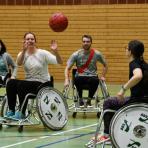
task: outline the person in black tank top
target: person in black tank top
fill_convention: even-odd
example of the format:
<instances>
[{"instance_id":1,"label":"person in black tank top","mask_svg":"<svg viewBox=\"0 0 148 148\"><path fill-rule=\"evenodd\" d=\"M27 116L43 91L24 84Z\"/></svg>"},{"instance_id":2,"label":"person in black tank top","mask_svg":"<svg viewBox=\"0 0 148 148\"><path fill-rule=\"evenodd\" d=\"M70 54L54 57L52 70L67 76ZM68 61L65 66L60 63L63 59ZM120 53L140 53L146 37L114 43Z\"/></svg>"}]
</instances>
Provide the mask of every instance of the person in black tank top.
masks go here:
<instances>
[{"instance_id":1,"label":"person in black tank top","mask_svg":"<svg viewBox=\"0 0 148 148\"><path fill-rule=\"evenodd\" d=\"M143 67L142 65L147 63L144 60L143 56L144 52L144 45L141 41L137 40L133 40L129 42L127 47L126 48L126 56L128 57L129 61L129 80L123 85L122 86L116 97L111 97L107 99L106 100L103 105L103 110L110 109L117 110L126 105L130 103L139 102L141 102L148 103L148 84L146 85L144 85L144 81ZM109 130L110 122L114 114L114 113L107 112L104 116L104 132L103 134L98 136L98 142L102 142L107 140L108 138L109 140ZM130 89L130 93L131 93L129 97L124 97L126 90L127 90Z\"/></svg>"}]
</instances>

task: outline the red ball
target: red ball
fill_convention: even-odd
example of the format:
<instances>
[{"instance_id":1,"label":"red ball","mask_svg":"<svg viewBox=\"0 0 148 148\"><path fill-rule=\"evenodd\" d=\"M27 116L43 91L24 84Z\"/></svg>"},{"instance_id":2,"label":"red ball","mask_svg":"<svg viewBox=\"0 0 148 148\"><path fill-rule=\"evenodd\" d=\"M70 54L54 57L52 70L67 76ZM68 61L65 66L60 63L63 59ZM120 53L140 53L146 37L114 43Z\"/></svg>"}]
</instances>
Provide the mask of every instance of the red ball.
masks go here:
<instances>
[{"instance_id":1,"label":"red ball","mask_svg":"<svg viewBox=\"0 0 148 148\"><path fill-rule=\"evenodd\" d=\"M54 13L49 20L49 25L52 30L56 32L61 32L65 30L67 28L68 24L68 20L66 16L62 13L58 12L60 13Z\"/></svg>"}]
</instances>

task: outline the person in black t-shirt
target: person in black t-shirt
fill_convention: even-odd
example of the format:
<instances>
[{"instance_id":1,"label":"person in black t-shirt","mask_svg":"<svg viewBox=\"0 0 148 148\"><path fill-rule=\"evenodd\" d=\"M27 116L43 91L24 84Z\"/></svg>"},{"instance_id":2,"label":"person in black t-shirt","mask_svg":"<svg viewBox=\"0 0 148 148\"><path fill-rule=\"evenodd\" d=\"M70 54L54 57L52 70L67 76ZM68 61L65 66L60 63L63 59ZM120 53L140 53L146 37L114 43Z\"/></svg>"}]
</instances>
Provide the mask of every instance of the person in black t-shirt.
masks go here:
<instances>
[{"instance_id":1,"label":"person in black t-shirt","mask_svg":"<svg viewBox=\"0 0 148 148\"><path fill-rule=\"evenodd\" d=\"M127 47L126 48L126 54L129 60L129 80L123 85L122 86L120 91L118 92L116 97L111 97L107 99L106 100L103 105L103 110L110 109L117 110L126 105L130 103L137 102L143 102L148 103L148 85L146 86L143 85L143 78L144 80L143 73L142 64L146 63L144 60L143 56L144 50L144 45L141 41L137 40L133 40L129 42ZM101 142L109 140L109 130L110 122L114 114L114 113L107 112L104 116L104 132L103 134L98 136L96 141L101 143ZM124 97L126 90L127 90L130 89L131 95L128 97ZM94 140L95 138L93 137L92 139Z\"/></svg>"}]
</instances>

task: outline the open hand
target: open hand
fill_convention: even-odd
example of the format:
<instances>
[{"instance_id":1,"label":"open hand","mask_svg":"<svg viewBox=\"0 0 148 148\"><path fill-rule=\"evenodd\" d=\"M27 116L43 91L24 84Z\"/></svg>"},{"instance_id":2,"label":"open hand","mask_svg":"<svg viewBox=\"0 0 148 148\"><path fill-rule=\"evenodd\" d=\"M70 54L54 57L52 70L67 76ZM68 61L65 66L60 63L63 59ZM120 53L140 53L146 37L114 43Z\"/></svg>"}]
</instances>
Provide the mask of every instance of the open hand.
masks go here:
<instances>
[{"instance_id":1,"label":"open hand","mask_svg":"<svg viewBox=\"0 0 148 148\"><path fill-rule=\"evenodd\" d=\"M52 51L56 52L54 51L57 51L58 46L56 41L54 40L51 41L51 46L49 47L53 50Z\"/></svg>"},{"instance_id":2,"label":"open hand","mask_svg":"<svg viewBox=\"0 0 148 148\"><path fill-rule=\"evenodd\" d=\"M24 41L23 44L23 49L21 49L25 52L27 50L28 46L27 42Z\"/></svg>"}]
</instances>

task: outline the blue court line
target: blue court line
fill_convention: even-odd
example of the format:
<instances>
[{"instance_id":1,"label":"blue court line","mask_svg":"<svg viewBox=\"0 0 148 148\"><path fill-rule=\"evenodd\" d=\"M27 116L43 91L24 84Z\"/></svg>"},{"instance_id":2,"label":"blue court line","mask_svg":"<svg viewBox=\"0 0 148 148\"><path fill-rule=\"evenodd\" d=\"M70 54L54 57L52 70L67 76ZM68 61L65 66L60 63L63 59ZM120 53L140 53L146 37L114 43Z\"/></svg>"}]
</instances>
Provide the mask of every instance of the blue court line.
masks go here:
<instances>
[{"instance_id":1,"label":"blue court line","mask_svg":"<svg viewBox=\"0 0 148 148\"><path fill-rule=\"evenodd\" d=\"M86 134L82 134L68 138L60 140L46 144L46 145L37 146L36 148L41 148L45 147L59 143L71 140L81 137L92 134L94 134L94 132L90 132Z\"/></svg>"}]
</instances>

